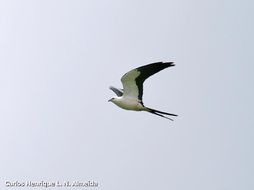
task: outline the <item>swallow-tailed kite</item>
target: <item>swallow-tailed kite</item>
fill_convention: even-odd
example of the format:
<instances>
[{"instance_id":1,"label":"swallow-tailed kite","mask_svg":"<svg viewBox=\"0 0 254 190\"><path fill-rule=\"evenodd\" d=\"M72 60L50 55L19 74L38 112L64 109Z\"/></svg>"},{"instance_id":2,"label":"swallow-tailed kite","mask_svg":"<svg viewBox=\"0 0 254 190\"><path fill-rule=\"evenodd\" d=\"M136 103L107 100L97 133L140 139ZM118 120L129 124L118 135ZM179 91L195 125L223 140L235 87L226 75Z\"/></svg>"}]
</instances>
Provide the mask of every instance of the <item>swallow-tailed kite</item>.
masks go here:
<instances>
[{"instance_id":1,"label":"swallow-tailed kite","mask_svg":"<svg viewBox=\"0 0 254 190\"><path fill-rule=\"evenodd\" d=\"M146 79L152 75L168 67L174 66L173 62L155 62L157 63L153 63L143 66L139 67L128 72L122 76L121 81L123 85L123 89L119 89L111 86L110 88L117 96L110 99L109 102L112 102L118 106L122 108L127 110L142 111L146 111L159 116L172 120L172 119L165 116L166 115L173 116L177 116L177 115L165 112L160 111L144 106L143 101L142 103L143 89L143 84Z\"/></svg>"}]
</instances>

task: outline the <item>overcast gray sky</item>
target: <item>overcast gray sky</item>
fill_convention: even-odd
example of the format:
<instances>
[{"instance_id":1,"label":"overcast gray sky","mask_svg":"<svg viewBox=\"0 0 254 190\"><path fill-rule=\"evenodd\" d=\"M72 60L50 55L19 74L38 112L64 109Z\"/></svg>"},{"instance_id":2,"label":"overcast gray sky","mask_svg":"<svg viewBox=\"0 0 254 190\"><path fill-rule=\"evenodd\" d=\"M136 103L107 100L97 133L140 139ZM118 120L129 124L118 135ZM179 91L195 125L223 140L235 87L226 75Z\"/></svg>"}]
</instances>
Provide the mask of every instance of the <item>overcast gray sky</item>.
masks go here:
<instances>
[{"instance_id":1,"label":"overcast gray sky","mask_svg":"<svg viewBox=\"0 0 254 190\"><path fill-rule=\"evenodd\" d=\"M165 190L250 190L254 189L254 155L253 151L254 139L254 88L254 51L253 0L190 0L122 1L40 0L7 1L1 0L0 5L0 145L1 150L0 163L0 189L8 189L4 182L42 181L82 181L93 180L98 182L100 190L152 190L156 189ZM148 113L125 111L106 101L115 95L107 88L111 85L121 87L120 77L126 72L134 68L157 61L174 61L176 66L164 70L146 81L144 87L144 102L147 106L179 115L173 122Z\"/></svg>"}]
</instances>

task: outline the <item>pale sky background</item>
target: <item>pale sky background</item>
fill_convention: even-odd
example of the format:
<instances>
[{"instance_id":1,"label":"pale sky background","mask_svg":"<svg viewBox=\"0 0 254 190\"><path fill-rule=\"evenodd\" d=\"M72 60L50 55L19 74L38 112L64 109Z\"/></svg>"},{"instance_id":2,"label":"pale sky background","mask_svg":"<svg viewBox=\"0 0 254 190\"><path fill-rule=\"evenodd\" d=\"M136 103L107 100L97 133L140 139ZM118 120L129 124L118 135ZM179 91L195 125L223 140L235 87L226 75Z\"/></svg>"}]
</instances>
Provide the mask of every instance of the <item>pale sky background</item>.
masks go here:
<instances>
[{"instance_id":1,"label":"pale sky background","mask_svg":"<svg viewBox=\"0 0 254 190\"><path fill-rule=\"evenodd\" d=\"M0 162L0 189L11 189L5 187L5 181L52 181L77 180L82 181L93 180L99 182L99 187L93 189L108 190L225 190L254 189L254 68L254 11L254 3L250 0L158 0L154 1L114 0L104 1L68 0L25 0L21 1L3 0L0 3L0 144L1 151ZM111 85L121 87L120 77L126 72L134 68L157 61L174 61L176 66L162 71L145 82L144 91L144 102L147 106L179 115L173 122L148 113L125 111L106 101L115 95L107 88Z\"/></svg>"}]
</instances>

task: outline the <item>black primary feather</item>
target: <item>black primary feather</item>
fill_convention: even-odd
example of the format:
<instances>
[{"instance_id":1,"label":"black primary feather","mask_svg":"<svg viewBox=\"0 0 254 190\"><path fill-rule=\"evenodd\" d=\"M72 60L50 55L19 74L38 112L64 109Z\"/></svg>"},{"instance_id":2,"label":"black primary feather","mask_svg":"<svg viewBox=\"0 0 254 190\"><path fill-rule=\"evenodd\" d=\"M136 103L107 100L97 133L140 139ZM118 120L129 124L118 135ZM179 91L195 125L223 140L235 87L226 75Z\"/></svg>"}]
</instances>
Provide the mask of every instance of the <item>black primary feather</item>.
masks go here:
<instances>
[{"instance_id":1,"label":"black primary feather","mask_svg":"<svg viewBox=\"0 0 254 190\"><path fill-rule=\"evenodd\" d=\"M172 63L174 62L155 62L157 63L152 63L147 65L136 68L140 73L140 74L135 80L137 84L139 87L139 94L138 98L141 100L142 100L143 92L143 84L146 79L158 72L166 68L173 66L176 66Z\"/></svg>"}]
</instances>

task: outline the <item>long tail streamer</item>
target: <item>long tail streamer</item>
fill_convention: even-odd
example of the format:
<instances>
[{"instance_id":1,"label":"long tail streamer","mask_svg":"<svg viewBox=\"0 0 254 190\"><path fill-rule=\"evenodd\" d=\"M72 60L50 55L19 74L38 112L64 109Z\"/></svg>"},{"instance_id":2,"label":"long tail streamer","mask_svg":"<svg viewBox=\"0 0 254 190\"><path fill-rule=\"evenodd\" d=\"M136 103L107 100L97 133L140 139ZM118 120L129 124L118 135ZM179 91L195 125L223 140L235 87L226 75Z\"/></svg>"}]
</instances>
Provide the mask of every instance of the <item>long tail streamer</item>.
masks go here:
<instances>
[{"instance_id":1,"label":"long tail streamer","mask_svg":"<svg viewBox=\"0 0 254 190\"><path fill-rule=\"evenodd\" d=\"M150 108L146 107L148 112L150 112L151 113L159 116L170 120L172 121L174 120L170 118L165 116L165 115L174 116L178 116L178 115L165 112L164 112Z\"/></svg>"}]
</instances>

